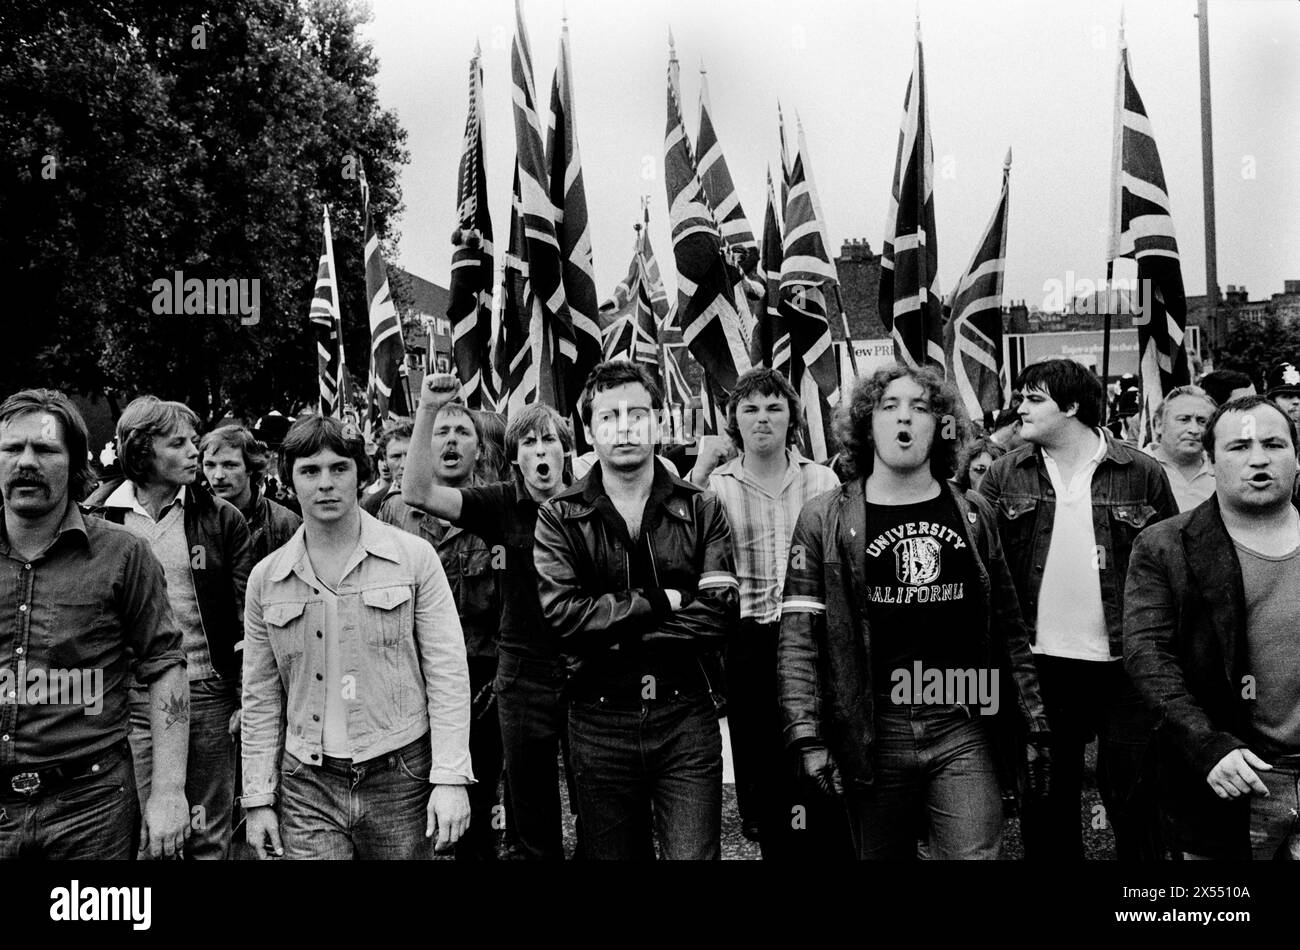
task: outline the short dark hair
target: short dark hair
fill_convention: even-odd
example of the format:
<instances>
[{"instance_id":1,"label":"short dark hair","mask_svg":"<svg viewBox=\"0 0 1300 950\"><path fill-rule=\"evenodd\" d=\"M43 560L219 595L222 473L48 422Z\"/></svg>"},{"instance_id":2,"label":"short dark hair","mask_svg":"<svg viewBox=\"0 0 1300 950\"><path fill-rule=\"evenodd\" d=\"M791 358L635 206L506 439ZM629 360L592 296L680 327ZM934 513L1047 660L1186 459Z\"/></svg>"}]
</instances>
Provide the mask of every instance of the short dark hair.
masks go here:
<instances>
[{"instance_id":1,"label":"short dark hair","mask_svg":"<svg viewBox=\"0 0 1300 950\"><path fill-rule=\"evenodd\" d=\"M872 430L873 415L885 391L892 382L903 377L911 378L924 389L930 401L931 411L936 420L934 437L929 450L930 469L934 477L942 483L953 475L960 439L943 437L944 418L960 419L956 391L935 369L928 367L917 369L896 363L876 370L871 376L859 378L848 400L842 400L835 417L835 430L850 471L855 477L867 477L873 469L875 451Z\"/></svg>"},{"instance_id":2,"label":"short dark hair","mask_svg":"<svg viewBox=\"0 0 1300 950\"><path fill-rule=\"evenodd\" d=\"M413 432L413 420L403 417L390 423L383 428L377 442L377 450L381 458L386 456L386 450L389 443L395 440L410 442Z\"/></svg>"},{"instance_id":3,"label":"short dark hair","mask_svg":"<svg viewBox=\"0 0 1300 950\"><path fill-rule=\"evenodd\" d=\"M629 384L641 384L650 395L652 409L662 409L662 391L648 371L636 362L625 360L613 360L599 363L588 375L580 400L580 413L583 424L589 427L591 423L591 408L595 393Z\"/></svg>"},{"instance_id":4,"label":"short dark hair","mask_svg":"<svg viewBox=\"0 0 1300 950\"><path fill-rule=\"evenodd\" d=\"M250 430L243 426L231 424L213 430L202 437L200 444L200 456L206 456L211 450L229 447L237 449L241 452L247 472L255 484L261 484L270 460L270 450L266 443L256 438Z\"/></svg>"},{"instance_id":5,"label":"short dark hair","mask_svg":"<svg viewBox=\"0 0 1300 950\"><path fill-rule=\"evenodd\" d=\"M117 449L123 473L128 479L138 483L147 480L154 457L153 438L166 436L186 423L198 434L200 426L197 414L183 403L163 400L151 395L141 395L127 405L116 425Z\"/></svg>"},{"instance_id":6,"label":"short dark hair","mask_svg":"<svg viewBox=\"0 0 1300 950\"><path fill-rule=\"evenodd\" d=\"M736 411L741 400L755 396L764 396L784 398L789 406L790 423L786 439L788 447L798 443L802 410L802 405L799 396L784 374L774 369L759 367L750 370L740 377L730 395L727 406L726 434L730 436L737 449L744 450L736 415Z\"/></svg>"},{"instance_id":7,"label":"short dark hair","mask_svg":"<svg viewBox=\"0 0 1300 950\"><path fill-rule=\"evenodd\" d=\"M353 459L357 467L358 496L371 475L371 461L366 453L364 436L353 423L345 423L333 417L311 414L302 416L291 425L283 440L279 468L280 480L287 486L293 486L292 474L295 461L300 458L310 457L327 450L333 451L339 455Z\"/></svg>"},{"instance_id":8,"label":"short dark hair","mask_svg":"<svg viewBox=\"0 0 1300 950\"><path fill-rule=\"evenodd\" d=\"M1104 397L1104 389L1100 380L1090 369L1072 360L1064 359L1051 359L1026 366L1021 372L1015 383L1015 388L1023 392L1031 388L1046 392L1064 413L1072 405L1078 406L1075 418L1091 428L1099 427Z\"/></svg>"},{"instance_id":9,"label":"short dark hair","mask_svg":"<svg viewBox=\"0 0 1300 950\"><path fill-rule=\"evenodd\" d=\"M1286 423L1293 448L1300 455L1300 447L1296 424L1289 414L1285 411L1272 399L1263 395L1256 394L1239 397L1231 400L1219 406L1211 417L1203 434L1202 442L1210 462L1215 462L1215 429L1222 416L1229 412L1244 412L1262 406L1270 407L1280 414Z\"/></svg>"},{"instance_id":10,"label":"short dark hair","mask_svg":"<svg viewBox=\"0 0 1300 950\"><path fill-rule=\"evenodd\" d=\"M1254 385L1253 381L1249 375L1239 371L1223 369L1211 372L1201 377L1197 384L1217 403L1221 405L1229 400L1234 390Z\"/></svg>"},{"instance_id":11,"label":"short dark hair","mask_svg":"<svg viewBox=\"0 0 1300 950\"><path fill-rule=\"evenodd\" d=\"M89 438L87 426L81 413L65 394L56 390L41 388L21 390L9 396L0 406L0 426L17 417L33 413L48 413L61 420L63 431L63 445L69 455L68 496L78 502L85 496L96 479L89 458Z\"/></svg>"}]
</instances>

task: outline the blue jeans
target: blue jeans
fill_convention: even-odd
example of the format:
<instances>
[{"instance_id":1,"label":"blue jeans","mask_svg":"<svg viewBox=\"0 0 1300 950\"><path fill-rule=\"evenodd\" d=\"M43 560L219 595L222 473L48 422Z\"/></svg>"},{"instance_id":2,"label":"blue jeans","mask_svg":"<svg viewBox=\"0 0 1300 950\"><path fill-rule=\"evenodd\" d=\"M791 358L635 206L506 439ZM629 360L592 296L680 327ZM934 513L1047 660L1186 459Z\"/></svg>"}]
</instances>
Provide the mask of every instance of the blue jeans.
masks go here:
<instances>
[{"instance_id":1,"label":"blue jeans","mask_svg":"<svg viewBox=\"0 0 1300 950\"><path fill-rule=\"evenodd\" d=\"M1003 809L991 746L979 713L960 706L893 705L887 697L876 699L875 716L874 782L869 789L848 789L849 813L859 860L915 860L918 840L928 828L929 856L934 859L998 859L1000 851Z\"/></svg>"},{"instance_id":2,"label":"blue jeans","mask_svg":"<svg viewBox=\"0 0 1300 950\"><path fill-rule=\"evenodd\" d=\"M1253 860L1300 860L1300 766L1284 766L1275 764L1273 770L1256 769L1256 773L1269 791L1269 797L1253 794L1250 798L1250 836Z\"/></svg>"},{"instance_id":3,"label":"blue jeans","mask_svg":"<svg viewBox=\"0 0 1300 950\"><path fill-rule=\"evenodd\" d=\"M0 860L25 859L64 860L133 860L136 856L140 833L140 815L129 749L116 745L94 759L82 774L29 797L11 791L7 785L0 792Z\"/></svg>"},{"instance_id":4,"label":"blue jeans","mask_svg":"<svg viewBox=\"0 0 1300 950\"><path fill-rule=\"evenodd\" d=\"M514 834L524 857L536 860L564 860L563 823L559 790L559 761L567 741L567 712L561 693L566 679L562 661L548 663L518 656L503 650L499 653L495 690L504 755L504 768ZM570 783L570 802L576 801L576 792Z\"/></svg>"},{"instance_id":5,"label":"blue jeans","mask_svg":"<svg viewBox=\"0 0 1300 950\"><path fill-rule=\"evenodd\" d=\"M433 842L425 836L427 809L432 788L428 781L432 756L428 734L396 752L358 764L335 767L328 761L320 766L307 765L285 751L281 765L278 817L285 859L310 860L430 860Z\"/></svg>"},{"instance_id":6,"label":"blue jeans","mask_svg":"<svg viewBox=\"0 0 1300 950\"><path fill-rule=\"evenodd\" d=\"M235 793L235 742L229 731L230 721L239 704L235 680L213 678L190 683L190 712L188 753L185 793L191 815L191 834L185 846L185 858L192 860L225 860L229 854ZM149 695L147 689L132 689L131 694L131 724L130 741L135 762L135 774L141 808L146 806L151 792L153 765Z\"/></svg>"},{"instance_id":7,"label":"blue jeans","mask_svg":"<svg viewBox=\"0 0 1300 950\"><path fill-rule=\"evenodd\" d=\"M720 858L722 775L722 741L715 708L708 692L673 692L655 699L616 703L609 700L573 701L569 713L571 755L583 834L583 857L598 860L653 860L656 839L661 857L671 860L716 860Z\"/></svg>"}]
</instances>

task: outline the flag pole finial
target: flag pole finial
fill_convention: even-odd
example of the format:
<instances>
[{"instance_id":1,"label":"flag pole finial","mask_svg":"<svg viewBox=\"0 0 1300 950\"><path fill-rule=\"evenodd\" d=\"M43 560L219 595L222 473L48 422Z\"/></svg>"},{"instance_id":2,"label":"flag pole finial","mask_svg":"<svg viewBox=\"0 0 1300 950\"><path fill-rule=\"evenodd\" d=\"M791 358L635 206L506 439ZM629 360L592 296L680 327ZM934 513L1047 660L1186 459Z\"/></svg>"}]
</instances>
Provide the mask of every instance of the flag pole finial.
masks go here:
<instances>
[{"instance_id":1,"label":"flag pole finial","mask_svg":"<svg viewBox=\"0 0 1300 950\"><path fill-rule=\"evenodd\" d=\"M1012 162L1012 149L1009 145L1003 164L1004 171L1008 171L1010 169Z\"/></svg>"},{"instance_id":2,"label":"flag pole finial","mask_svg":"<svg viewBox=\"0 0 1300 950\"><path fill-rule=\"evenodd\" d=\"M671 27L670 25L668 28L668 41L670 52L670 57L675 59L676 57L675 43Z\"/></svg>"}]
</instances>

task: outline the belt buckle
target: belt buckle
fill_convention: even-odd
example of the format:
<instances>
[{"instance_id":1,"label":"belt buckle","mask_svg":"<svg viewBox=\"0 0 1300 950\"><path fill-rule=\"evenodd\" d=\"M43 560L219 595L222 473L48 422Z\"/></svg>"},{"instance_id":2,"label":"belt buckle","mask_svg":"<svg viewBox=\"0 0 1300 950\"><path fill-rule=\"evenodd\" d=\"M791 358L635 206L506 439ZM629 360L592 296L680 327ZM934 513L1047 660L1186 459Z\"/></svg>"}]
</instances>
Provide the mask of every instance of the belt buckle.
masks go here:
<instances>
[{"instance_id":1,"label":"belt buckle","mask_svg":"<svg viewBox=\"0 0 1300 950\"><path fill-rule=\"evenodd\" d=\"M10 780L10 787L14 792L30 796L35 794L41 788L41 781L39 772L21 772L12 776Z\"/></svg>"}]
</instances>

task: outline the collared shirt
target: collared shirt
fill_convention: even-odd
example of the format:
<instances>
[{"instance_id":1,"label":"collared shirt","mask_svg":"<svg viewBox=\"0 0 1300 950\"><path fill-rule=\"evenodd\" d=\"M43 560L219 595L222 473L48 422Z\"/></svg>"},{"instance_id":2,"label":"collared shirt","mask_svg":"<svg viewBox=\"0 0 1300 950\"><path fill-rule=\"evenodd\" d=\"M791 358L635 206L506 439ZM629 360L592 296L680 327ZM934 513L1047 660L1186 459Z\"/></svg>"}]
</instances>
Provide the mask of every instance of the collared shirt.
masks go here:
<instances>
[{"instance_id":1,"label":"collared shirt","mask_svg":"<svg viewBox=\"0 0 1300 950\"><path fill-rule=\"evenodd\" d=\"M156 521L140 503L135 484L126 478L105 501L105 506L126 508L123 526L147 541L164 569L167 582L167 593L175 618L182 631L187 660L187 676L191 682L212 678L215 674L199 608L197 593L190 568L191 558L184 522L184 507L189 502L185 486L181 486L172 502L163 507Z\"/></svg>"},{"instance_id":2,"label":"collared shirt","mask_svg":"<svg viewBox=\"0 0 1300 950\"><path fill-rule=\"evenodd\" d=\"M1094 529L1091 484L1093 475L1107 450L1106 438L1098 432L1099 445L1093 456L1080 466L1066 485L1056 462L1048 452L1043 453L1044 465L1056 496L1056 506L1050 543L1040 589L1036 622L1037 636L1032 648L1034 652L1076 659L1106 661L1111 660L1108 633L1102 604L1099 571L1099 551Z\"/></svg>"},{"instance_id":3,"label":"collared shirt","mask_svg":"<svg viewBox=\"0 0 1300 950\"><path fill-rule=\"evenodd\" d=\"M324 640L325 600L307 554L304 525L288 542L257 565L250 576L246 601L242 720L243 806L272 805L278 792L281 752L286 751L310 766L322 762L327 690L338 690L347 707L348 757L358 764L394 751L429 733L432 751L430 783L467 784L474 782L469 753L470 689L464 642L450 587L436 554L427 541L381 523L362 511L360 543L344 566L337 590L341 681L327 683L328 661Z\"/></svg>"},{"instance_id":4,"label":"collared shirt","mask_svg":"<svg viewBox=\"0 0 1300 950\"><path fill-rule=\"evenodd\" d=\"M75 504L70 504L50 548L29 561L12 549L0 513L0 616L8 618L0 627L0 766L51 764L92 755L128 736L128 686L132 675L141 683L150 683L173 667L186 665L181 638L166 597L163 570L145 542L119 526L84 516Z\"/></svg>"},{"instance_id":5,"label":"collared shirt","mask_svg":"<svg viewBox=\"0 0 1300 950\"><path fill-rule=\"evenodd\" d=\"M1197 472L1189 479L1184 476L1177 465L1163 457L1158 451L1158 447L1153 445L1145 451L1161 464L1168 478L1180 512L1194 508L1215 494L1216 482L1212 467L1203 452L1200 466Z\"/></svg>"},{"instance_id":6,"label":"collared shirt","mask_svg":"<svg viewBox=\"0 0 1300 950\"><path fill-rule=\"evenodd\" d=\"M805 458L796 451L787 450L787 470L783 481L775 496L743 466L743 454L716 469L710 474L708 488L719 497L731 525L736 572L740 587L740 617L762 623L779 621L791 538L800 511L806 502L819 495L839 488L840 481L829 468Z\"/></svg>"}]
</instances>

